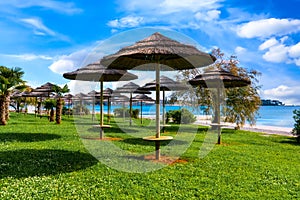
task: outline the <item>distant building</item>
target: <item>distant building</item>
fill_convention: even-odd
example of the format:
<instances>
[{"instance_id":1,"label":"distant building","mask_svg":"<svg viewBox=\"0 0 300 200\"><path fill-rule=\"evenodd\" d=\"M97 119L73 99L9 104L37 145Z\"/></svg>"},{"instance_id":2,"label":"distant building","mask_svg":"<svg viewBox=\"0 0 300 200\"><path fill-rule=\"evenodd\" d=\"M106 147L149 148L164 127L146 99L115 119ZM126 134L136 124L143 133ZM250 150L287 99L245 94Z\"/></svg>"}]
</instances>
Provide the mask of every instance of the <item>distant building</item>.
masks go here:
<instances>
[{"instance_id":1,"label":"distant building","mask_svg":"<svg viewBox=\"0 0 300 200\"><path fill-rule=\"evenodd\" d=\"M264 100L266 99L262 99L261 102L262 102L262 106L282 106L286 105L282 102L278 100L274 100L268 99Z\"/></svg>"}]
</instances>

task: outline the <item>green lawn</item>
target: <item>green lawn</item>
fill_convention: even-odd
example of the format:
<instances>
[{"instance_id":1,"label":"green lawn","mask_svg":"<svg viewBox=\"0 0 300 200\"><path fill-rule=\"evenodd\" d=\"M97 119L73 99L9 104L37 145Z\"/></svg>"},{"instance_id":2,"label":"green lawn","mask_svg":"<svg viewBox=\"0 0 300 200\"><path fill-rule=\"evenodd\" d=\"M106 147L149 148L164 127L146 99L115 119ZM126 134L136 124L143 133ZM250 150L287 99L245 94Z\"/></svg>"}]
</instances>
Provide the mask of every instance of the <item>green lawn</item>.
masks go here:
<instances>
[{"instance_id":1,"label":"green lawn","mask_svg":"<svg viewBox=\"0 0 300 200\"><path fill-rule=\"evenodd\" d=\"M153 134L153 123L147 120L143 127L137 126L139 120L135 121L132 127L121 119L112 120L112 129L106 130L106 136L123 139L114 141L101 141L81 138L98 138L98 129L92 127L89 117L84 117L75 123L72 118L65 117L61 125L49 123L45 117L41 119L33 116L13 113L8 125L0 127L0 199L125 199L296 199L300 199L300 145L296 144L293 138L274 135L268 136L258 133L225 129L222 133L222 145L217 145L203 158L199 158L199 151L206 136L206 128L189 125L173 126L167 129L166 135L171 135L177 138L174 146L168 146L168 142L162 143L163 155L177 155L173 148L189 146L187 150L180 158L182 162L172 164L158 163L147 161L155 166L164 166L160 169L144 173L128 173L110 167L97 160L87 149L92 150L97 147L99 158L108 162L113 162L119 155L102 154L106 151L104 144L112 144L133 156L147 153L152 154L154 145L139 138L145 135ZM132 163L119 162L117 166L125 169L127 165L135 164L140 167L145 161L128 158ZM179 129L181 131L178 137L175 132ZM90 149L83 145L90 145Z\"/></svg>"}]
</instances>

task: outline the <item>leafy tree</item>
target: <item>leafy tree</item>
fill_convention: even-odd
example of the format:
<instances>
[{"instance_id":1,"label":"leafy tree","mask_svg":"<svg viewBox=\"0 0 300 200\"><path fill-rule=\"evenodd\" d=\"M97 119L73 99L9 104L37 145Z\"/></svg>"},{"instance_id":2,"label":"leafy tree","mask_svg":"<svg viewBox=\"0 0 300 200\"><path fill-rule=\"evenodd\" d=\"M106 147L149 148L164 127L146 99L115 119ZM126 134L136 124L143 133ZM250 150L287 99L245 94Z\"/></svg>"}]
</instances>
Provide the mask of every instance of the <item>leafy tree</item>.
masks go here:
<instances>
[{"instance_id":1,"label":"leafy tree","mask_svg":"<svg viewBox=\"0 0 300 200\"><path fill-rule=\"evenodd\" d=\"M24 73L21 69L17 67L13 68L8 68L4 66L0 66L0 125L6 125L9 118L10 95L13 89L23 89L25 86L25 81L22 80L22 75L23 77Z\"/></svg>"},{"instance_id":2,"label":"leafy tree","mask_svg":"<svg viewBox=\"0 0 300 200\"><path fill-rule=\"evenodd\" d=\"M44 104L44 108L48 111L50 111L49 117L49 121L52 122L54 121L55 116L54 112L54 108L56 105L56 101L53 99L47 99L42 103Z\"/></svg>"},{"instance_id":3,"label":"leafy tree","mask_svg":"<svg viewBox=\"0 0 300 200\"><path fill-rule=\"evenodd\" d=\"M224 58L224 53L222 53L220 49L215 49L212 53L217 59L215 63L204 70L209 70L213 68L222 69L230 72L234 75L238 76L245 79L251 80L251 85L245 87L235 88L229 88L225 89L225 103L223 107L223 112L225 116L225 121L228 122L235 123L237 129L244 125L247 120L250 125L254 125L256 121L255 117L261 104L260 98L258 94L258 89L261 87L257 85L258 82L257 77L261 74L255 70L248 70L242 67L239 67L239 62L234 55L227 59ZM197 96L197 101L193 101L197 105L205 105L209 109L211 105L216 111L216 106L213 100L216 98L214 93L210 90L202 87L198 87L193 92L189 91L182 91L183 95L179 93L179 96L189 96L191 100ZM193 78L201 72L197 69L190 70L185 70L180 72L176 79L188 81Z\"/></svg>"},{"instance_id":4,"label":"leafy tree","mask_svg":"<svg viewBox=\"0 0 300 200\"><path fill-rule=\"evenodd\" d=\"M57 96L56 109L56 123L59 124L61 123L61 118L63 106L63 102L62 98L63 94L68 92L70 91L67 85L68 84L64 85L64 87L61 87L57 85L54 85L53 88L54 94L55 92Z\"/></svg>"},{"instance_id":5,"label":"leafy tree","mask_svg":"<svg viewBox=\"0 0 300 200\"><path fill-rule=\"evenodd\" d=\"M292 131L293 134L297 136L297 142L300 143L300 110L294 110L293 112L294 116L293 117L295 121L294 127Z\"/></svg>"}]
</instances>

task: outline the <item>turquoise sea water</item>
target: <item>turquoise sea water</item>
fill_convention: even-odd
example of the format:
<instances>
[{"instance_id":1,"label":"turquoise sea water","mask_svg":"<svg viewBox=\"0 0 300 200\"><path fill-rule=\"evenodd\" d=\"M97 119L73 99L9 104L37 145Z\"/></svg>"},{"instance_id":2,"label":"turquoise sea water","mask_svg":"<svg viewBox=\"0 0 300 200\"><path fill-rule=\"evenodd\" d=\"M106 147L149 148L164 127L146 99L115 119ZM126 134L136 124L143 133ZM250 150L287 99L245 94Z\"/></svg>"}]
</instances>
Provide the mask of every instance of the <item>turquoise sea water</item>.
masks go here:
<instances>
[{"instance_id":1,"label":"turquoise sea water","mask_svg":"<svg viewBox=\"0 0 300 200\"><path fill-rule=\"evenodd\" d=\"M298 109L300 109L300 106L261 106L259 111L259 115L257 116L257 120L256 124L259 125L274 126L283 127L294 128L293 110ZM166 106L166 111L173 110L177 110L183 107L187 108L195 114L198 115L204 115L204 113L203 109L199 108L195 110L195 109L183 106L169 105ZM143 114L144 116L149 115L155 115L155 105L143 105ZM122 105L115 106L117 105L113 105L111 108L111 113L116 108L120 108L121 106ZM100 109L99 105L95 105L95 111L99 113ZM140 105L133 105L133 109L140 109ZM104 113L107 113L107 106L104 106ZM89 106L89 109L92 110L92 106Z\"/></svg>"}]
</instances>

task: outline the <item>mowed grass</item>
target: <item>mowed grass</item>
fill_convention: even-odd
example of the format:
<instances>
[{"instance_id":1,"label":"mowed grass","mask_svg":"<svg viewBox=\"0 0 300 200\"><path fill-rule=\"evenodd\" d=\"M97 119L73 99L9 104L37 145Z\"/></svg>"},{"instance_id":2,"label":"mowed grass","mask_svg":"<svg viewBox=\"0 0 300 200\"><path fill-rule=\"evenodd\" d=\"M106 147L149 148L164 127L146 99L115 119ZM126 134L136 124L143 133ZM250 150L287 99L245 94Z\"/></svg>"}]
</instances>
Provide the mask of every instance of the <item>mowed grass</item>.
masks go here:
<instances>
[{"instance_id":1,"label":"mowed grass","mask_svg":"<svg viewBox=\"0 0 300 200\"><path fill-rule=\"evenodd\" d=\"M98 138L98 129L91 127L95 122L90 122L90 115L74 122L73 118L64 117L61 125L48 122L46 118L36 118L32 115L26 115L13 113L8 125L0 127L0 199L295 199L300 198L300 146L295 142L294 138L274 135L266 136L260 133L224 129L222 133L222 145L215 145L211 151L203 158L199 158L199 152L207 135L207 128L190 125L173 126L167 129L166 135L176 136L176 131L181 130L179 134L183 135L182 141L178 140L176 144L185 146L189 136L192 142L180 158L182 162L164 165L161 169L143 173L129 173L107 166L91 155L84 145L88 140L83 138ZM112 120L110 124L114 127L106 130L105 136L123 139L109 142L133 155L143 153L152 152L154 148L153 144L144 141L137 136L153 134L152 121L146 119L143 126L139 126L139 120L134 121L133 126L128 126L128 122L121 119ZM162 143L163 148L169 143ZM104 141L90 140L97 142Z\"/></svg>"}]
</instances>

